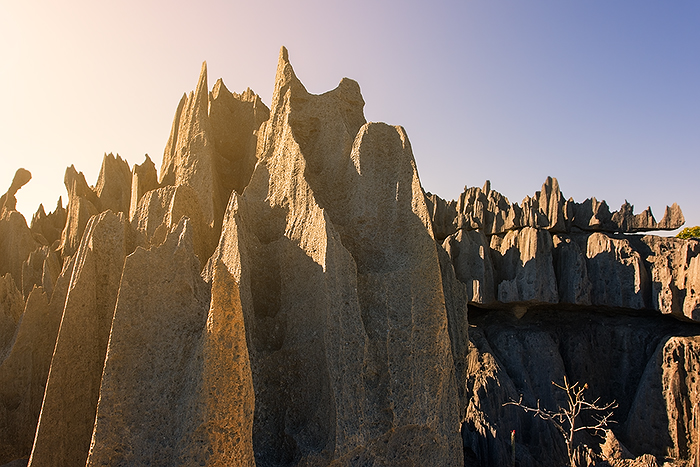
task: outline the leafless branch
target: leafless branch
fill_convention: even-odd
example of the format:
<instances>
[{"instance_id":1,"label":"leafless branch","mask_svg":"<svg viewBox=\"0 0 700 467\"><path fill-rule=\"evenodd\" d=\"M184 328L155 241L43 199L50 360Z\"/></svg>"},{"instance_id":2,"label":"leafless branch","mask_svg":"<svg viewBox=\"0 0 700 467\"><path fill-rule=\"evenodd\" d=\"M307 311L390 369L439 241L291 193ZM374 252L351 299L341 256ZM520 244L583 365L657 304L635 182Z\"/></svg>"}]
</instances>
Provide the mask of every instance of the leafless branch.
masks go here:
<instances>
[{"instance_id":1,"label":"leafless branch","mask_svg":"<svg viewBox=\"0 0 700 467\"><path fill-rule=\"evenodd\" d=\"M570 384L566 376L564 376L563 386L552 381L552 385L566 392L568 407L559 407L556 412L542 407L538 398L536 407L529 407L523 403L522 393L518 402L512 401L507 402L502 405L514 405L535 416L552 423L562 435L566 444L567 452L571 466L574 467L574 434L579 431L591 431L598 435L610 424L615 422L611 419L614 409L618 407L615 401L602 405L599 397L592 402L586 401L584 397L584 391L589 388L587 383L582 386L577 382ZM577 426L579 415L583 412L594 412L589 416L594 422Z\"/></svg>"}]
</instances>

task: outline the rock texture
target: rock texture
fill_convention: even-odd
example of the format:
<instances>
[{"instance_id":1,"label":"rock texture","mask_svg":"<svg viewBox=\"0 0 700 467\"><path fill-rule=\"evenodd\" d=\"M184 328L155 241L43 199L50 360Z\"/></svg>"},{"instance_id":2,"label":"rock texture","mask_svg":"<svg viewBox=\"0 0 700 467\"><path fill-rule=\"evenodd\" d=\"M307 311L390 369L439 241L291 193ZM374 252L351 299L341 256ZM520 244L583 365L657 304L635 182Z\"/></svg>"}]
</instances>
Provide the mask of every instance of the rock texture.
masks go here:
<instances>
[{"instance_id":1,"label":"rock texture","mask_svg":"<svg viewBox=\"0 0 700 467\"><path fill-rule=\"evenodd\" d=\"M211 391L202 385L202 356L201 341L207 318L209 291L199 274L199 263L193 251L191 228L184 218L161 245L148 251L139 248L126 258L111 328L99 393L96 416L93 409L94 433L91 424L87 446L91 447L86 465L141 465L147 463L158 465L222 465L206 463L209 431L216 433L218 426L207 427L202 419L201 395ZM225 397L220 393L214 397Z\"/></svg>"},{"instance_id":2,"label":"rock texture","mask_svg":"<svg viewBox=\"0 0 700 467\"><path fill-rule=\"evenodd\" d=\"M94 421L106 351L123 264L127 252L124 215L118 216L109 210L90 220L78 250L61 320L60 330L57 337L29 466L58 465L82 465L86 462Z\"/></svg>"},{"instance_id":3,"label":"rock texture","mask_svg":"<svg viewBox=\"0 0 700 467\"><path fill-rule=\"evenodd\" d=\"M556 179L548 177L539 191L514 204L490 186L468 188L453 202L423 191L408 137L403 127L365 121L359 84L344 77L335 89L319 95L308 93L281 49L270 109L249 89L240 94L230 92L220 79L210 91L204 63L196 89L181 99L164 152L160 178L150 157L132 167L120 157L106 154L94 188L72 165L65 172L68 203L47 214L41 205L29 226L16 208L16 194L32 176L21 168L0 203L0 465L325 466L499 466L512 464L514 431L516 466L545 467L567 463L562 435L550 424L505 403L514 399L555 409L567 401L552 383L564 379L587 383L591 398L617 402L614 425L605 442L587 431L576 434L576 463L594 466L690 465L700 459L697 419L700 359L700 242L638 234L648 230L678 228L684 217L675 203L658 223L649 209L637 214L627 201L616 213L594 198L578 203L563 195Z\"/></svg>"},{"instance_id":4,"label":"rock texture","mask_svg":"<svg viewBox=\"0 0 700 467\"><path fill-rule=\"evenodd\" d=\"M240 283L241 301L247 329L255 399L255 414L252 437L256 462L261 466L293 463L349 465L358 462L390 465L402 460L425 465L461 465L461 452L457 430L458 398L438 256L409 143L402 129L382 124L365 124L358 84L344 79L336 89L320 96L310 95L298 81L283 48L280 57L270 120L260 129L259 162L243 195L231 197L220 242L212 261L222 261Z\"/></svg>"},{"instance_id":5,"label":"rock texture","mask_svg":"<svg viewBox=\"0 0 700 467\"><path fill-rule=\"evenodd\" d=\"M227 201L233 189L243 190L255 165L256 133L260 124L267 119L269 112L258 96L248 89L243 95L231 94L220 80L210 95L208 90L206 63L203 63L197 89L188 96L183 96L177 110L163 158L160 179L161 185L189 185L196 189L204 220L211 227L219 228Z\"/></svg>"},{"instance_id":6,"label":"rock texture","mask_svg":"<svg viewBox=\"0 0 700 467\"><path fill-rule=\"evenodd\" d=\"M430 193L425 194L431 206L433 224L437 226L438 238L442 239L460 229L480 229L487 235L499 234L511 230L529 227L545 229L555 233L568 233L572 231L599 231L611 233L632 233L656 230L674 230L680 227L685 221L680 207L676 204L666 208L663 219L659 222L655 220L650 208L637 215L634 214L634 207L626 201L618 211L611 213L605 201L599 202L594 198L588 199L581 203L577 203L572 199L565 199L556 178L548 177L542 186L541 190L536 192L533 197L526 196L520 204L512 203L504 196L491 188L488 180L482 189L476 187L466 188L457 201L447 202Z\"/></svg>"},{"instance_id":7,"label":"rock texture","mask_svg":"<svg viewBox=\"0 0 700 467\"><path fill-rule=\"evenodd\" d=\"M519 319L507 312L483 312L470 316L471 322L477 326L470 331L471 350L468 358L467 393L470 401L463 427L466 465L509 465L511 452L510 432L516 430L516 455L519 465L528 466L562 465L566 463L563 439L551 425L513 406L502 406L510 400L518 400L521 394L526 405L535 406L538 399L544 407L553 408L564 405L563 392L552 386L551 381L560 382L565 374L571 381L584 381L589 385L588 401L600 397L603 403L616 400L619 406L615 409L613 431L631 453L627 462L614 465L645 465L639 457L633 464L633 457L647 454L650 459L692 459L697 445L697 430L692 413L696 406L697 380L700 358L697 352L698 328L659 316L618 314L567 310L562 320L558 310L541 308L530 311ZM603 440L584 434L579 441L594 447Z\"/></svg>"}]
</instances>

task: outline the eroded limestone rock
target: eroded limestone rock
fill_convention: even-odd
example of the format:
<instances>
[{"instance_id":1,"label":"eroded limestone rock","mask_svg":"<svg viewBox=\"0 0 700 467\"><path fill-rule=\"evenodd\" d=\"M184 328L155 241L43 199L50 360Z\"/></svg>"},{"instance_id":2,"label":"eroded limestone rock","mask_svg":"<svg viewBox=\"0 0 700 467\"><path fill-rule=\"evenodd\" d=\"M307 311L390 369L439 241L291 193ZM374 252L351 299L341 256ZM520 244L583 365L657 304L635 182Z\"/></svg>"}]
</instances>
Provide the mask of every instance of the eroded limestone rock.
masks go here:
<instances>
[{"instance_id":1,"label":"eroded limestone rock","mask_svg":"<svg viewBox=\"0 0 700 467\"><path fill-rule=\"evenodd\" d=\"M451 235L443 244L452 261L457 278L467 286L468 302L487 305L495 302L495 290L494 273L489 242L484 234L479 231L472 231L460 230L455 234Z\"/></svg>"},{"instance_id":2,"label":"eroded limestone rock","mask_svg":"<svg viewBox=\"0 0 700 467\"><path fill-rule=\"evenodd\" d=\"M41 203L32 218L30 229L35 236L39 235L46 240L45 244L53 247L54 249L59 246L54 244L61 239L62 232L65 226L67 218L67 211L63 208L61 196L58 198L56 209L47 215Z\"/></svg>"},{"instance_id":3,"label":"eroded limestone rock","mask_svg":"<svg viewBox=\"0 0 700 467\"><path fill-rule=\"evenodd\" d=\"M651 307L659 312L697 320L697 316L693 317L694 306L689 304L695 299L691 297L697 288L697 279L691 267L692 260L700 254L700 242L691 239L687 240L670 237L644 236L640 240L650 251L645 260L649 264L651 289ZM686 298L688 305L686 314Z\"/></svg>"},{"instance_id":4,"label":"eroded limestone rock","mask_svg":"<svg viewBox=\"0 0 700 467\"><path fill-rule=\"evenodd\" d=\"M16 203L17 201L15 195L19 189L31 180L31 173L25 169L21 168L16 171L8 191L0 198L0 217L6 212L16 211Z\"/></svg>"},{"instance_id":5,"label":"eroded limestone rock","mask_svg":"<svg viewBox=\"0 0 700 467\"><path fill-rule=\"evenodd\" d=\"M131 195L131 187L132 183L131 170L127 162L118 155L116 157L110 153L109 155L105 154L95 188L95 192L99 200L99 210L102 211L109 209L116 213L123 212L128 214Z\"/></svg>"},{"instance_id":6,"label":"eroded limestone rock","mask_svg":"<svg viewBox=\"0 0 700 467\"><path fill-rule=\"evenodd\" d=\"M241 95L230 93L220 81L210 95L208 88L206 63L204 62L196 90L188 96L183 96L176 112L170 136L166 146L161 168L160 185L188 185L196 191L205 224L219 232L226 204L233 189L242 190L247 183L255 163L256 133L260 123L266 119L267 109L258 97L249 90Z\"/></svg>"},{"instance_id":7,"label":"eroded limestone rock","mask_svg":"<svg viewBox=\"0 0 700 467\"><path fill-rule=\"evenodd\" d=\"M17 287L11 274L8 273L0 278L0 363L4 360L11 348L12 343L25 306L25 302L21 292Z\"/></svg>"},{"instance_id":8,"label":"eroded limestone rock","mask_svg":"<svg viewBox=\"0 0 700 467\"><path fill-rule=\"evenodd\" d=\"M155 165L151 160L147 154L145 160L142 164L134 164L131 177L131 188L129 214L129 220L132 221L141 198L145 193L158 188L158 177Z\"/></svg>"},{"instance_id":9,"label":"eroded limestone rock","mask_svg":"<svg viewBox=\"0 0 700 467\"><path fill-rule=\"evenodd\" d=\"M503 236L492 236L490 246L496 275L497 291L497 298L501 303L520 302L545 303L557 303L559 299L556 279L553 266L553 248L552 237L548 232L530 227L526 227L517 231L510 231Z\"/></svg>"},{"instance_id":10,"label":"eroded limestone rock","mask_svg":"<svg viewBox=\"0 0 700 467\"><path fill-rule=\"evenodd\" d=\"M250 355L255 401L253 433L256 461L261 464L292 462L349 465L361 458L368 462L391 464L404 460L423 465L461 465L460 442L455 430L459 403L455 383L444 293L440 265L427 211L407 138L401 128L380 124L365 124L358 84L345 78L335 90L318 96L310 95L297 80L284 48L280 55L271 116L261 127L258 163L244 194L231 197L218 248L204 272L208 278L216 261L223 262L239 284Z\"/></svg>"},{"instance_id":11,"label":"eroded limestone rock","mask_svg":"<svg viewBox=\"0 0 700 467\"><path fill-rule=\"evenodd\" d=\"M61 237L60 249L63 257L67 257L73 255L80 245L81 239L88 222L93 215L99 214L100 210L100 201L96 194L88 185L82 172L78 173L72 165L65 170L64 183L68 192L68 201L66 222Z\"/></svg>"},{"instance_id":12,"label":"eroded limestone rock","mask_svg":"<svg viewBox=\"0 0 700 467\"><path fill-rule=\"evenodd\" d=\"M591 305L591 292L592 286L588 276L588 272L586 264L586 256L577 243L567 236L559 235L554 235L553 240L554 252L553 250L554 267L560 303L582 305Z\"/></svg>"},{"instance_id":13,"label":"eroded limestone rock","mask_svg":"<svg viewBox=\"0 0 700 467\"><path fill-rule=\"evenodd\" d=\"M147 192L141 199L131 219L131 225L135 233L136 244L145 248L159 245L164 242L169 232L176 227L182 217L190 218L190 228L193 238L195 252L203 265L211 255L216 245L215 230L207 223L201 210L199 199L196 192L188 185L180 185L178 186L168 186Z\"/></svg>"},{"instance_id":14,"label":"eroded limestone rock","mask_svg":"<svg viewBox=\"0 0 700 467\"><path fill-rule=\"evenodd\" d=\"M93 428L108 340L125 256L128 252L127 248L125 215L107 211L90 219L78 250L61 320L60 331L57 337L29 466L57 465L82 465L86 462Z\"/></svg>"},{"instance_id":15,"label":"eroded limestone rock","mask_svg":"<svg viewBox=\"0 0 700 467\"><path fill-rule=\"evenodd\" d=\"M220 437L225 424L208 423L205 414L207 400L220 400L223 406L226 395L203 385L202 340L206 326L209 303L209 289L199 275L199 262L193 251L191 227L188 220L182 219L168 236L163 244L148 251L140 248L126 258L114 314L99 392L100 397L94 417L94 430L89 430L92 439L86 465L142 465L152 463L159 465L231 465L209 460L223 454L217 451L221 446L211 442L210 437ZM217 448L216 456L208 451Z\"/></svg>"},{"instance_id":16,"label":"eroded limestone rock","mask_svg":"<svg viewBox=\"0 0 700 467\"><path fill-rule=\"evenodd\" d=\"M659 344L643 375L626 424L626 438L634 441L634 446L629 446L634 455L649 453L657 456L666 456L683 459L688 459L696 455L700 437L697 424L697 420L700 415L700 336L686 337L677 336L665 339Z\"/></svg>"},{"instance_id":17,"label":"eroded limestone rock","mask_svg":"<svg viewBox=\"0 0 700 467\"><path fill-rule=\"evenodd\" d=\"M638 252L633 249L628 240L621 238L613 238L601 233L594 233L587 237L585 245L580 245L581 249L586 248L586 266L591 284L591 303L595 305L641 309L646 308L645 296L649 286L649 280L647 271Z\"/></svg>"}]
</instances>

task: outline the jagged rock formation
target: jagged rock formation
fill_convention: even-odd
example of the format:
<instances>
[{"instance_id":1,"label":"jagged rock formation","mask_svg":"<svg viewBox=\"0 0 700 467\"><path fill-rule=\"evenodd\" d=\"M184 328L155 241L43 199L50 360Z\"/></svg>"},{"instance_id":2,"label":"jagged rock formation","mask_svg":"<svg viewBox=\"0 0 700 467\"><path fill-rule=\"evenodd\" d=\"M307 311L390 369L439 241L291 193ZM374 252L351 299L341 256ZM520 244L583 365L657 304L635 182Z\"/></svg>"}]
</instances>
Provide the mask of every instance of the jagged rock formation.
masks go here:
<instances>
[{"instance_id":1,"label":"jagged rock formation","mask_svg":"<svg viewBox=\"0 0 700 467\"><path fill-rule=\"evenodd\" d=\"M549 177L533 198L525 197L521 206L511 203L486 183L484 188L467 188L457 201L446 202L435 195L425 194L434 230L451 257L457 275L470 291L470 302L481 306L500 307L507 304L521 308L546 303L555 303L654 310L692 320L698 318L697 292L698 288L691 262L698 256L700 243L695 240L668 239L652 236L635 236L630 233L656 229L676 229L684 222L680 208L675 204L667 210L663 221L656 223L649 209L635 216L628 202L617 212L610 214L606 204L593 198L579 204L570 199L565 201L556 179Z\"/></svg>"},{"instance_id":2,"label":"jagged rock formation","mask_svg":"<svg viewBox=\"0 0 700 467\"><path fill-rule=\"evenodd\" d=\"M633 212L633 206L626 201L618 211L611 213L605 201L599 202L594 198L588 199L581 203L577 203L571 198L565 200L556 178L548 177L542 186L541 191L537 191L533 197L526 196L520 205L511 202L504 196L491 188L488 180L482 189L476 187L466 188L457 201L448 202L430 193L426 193L438 239L443 239L460 229L469 230L480 229L487 235L501 234L513 230L529 227L548 230L554 233L566 233L580 231L597 231L611 233L633 233L657 230L674 230L680 227L685 221L680 207L676 204L666 208L663 219L659 222L655 220L649 208L636 216Z\"/></svg>"},{"instance_id":3,"label":"jagged rock formation","mask_svg":"<svg viewBox=\"0 0 700 467\"><path fill-rule=\"evenodd\" d=\"M550 177L535 195L514 204L489 186L468 189L454 202L422 191L408 135L402 127L365 121L359 84L345 77L333 91L311 95L300 82L282 48L270 109L250 90L232 94L219 79L210 92L204 63L196 89L179 102L159 173L150 157L132 167L119 156L106 155L94 187L71 165L64 176L69 201L48 214L40 205L29 226L16 208L16 193L32 176L21 168L0 203L0 465L295 465L336 466L375 465L467 466L510 465L510 430L516 430L516 456L521 467L563 464L565 453L558 431L504 403L523 394L524 400L554 406L565 402L550 383L567 377L588 382L595 397L618 401L617 426L604 443L586 434L579 440L592 447L576 454L592 463L606 459L610 465L644 465L669 458L689 463L700 447L696 424L700 375L700 242L634 234L652 229L676 229L684 220L675 204L657 224L649 209L636 216L628 202L616 213L594 198L579 203L564 198L556 180Z\"/></svg>"}]
</instances>

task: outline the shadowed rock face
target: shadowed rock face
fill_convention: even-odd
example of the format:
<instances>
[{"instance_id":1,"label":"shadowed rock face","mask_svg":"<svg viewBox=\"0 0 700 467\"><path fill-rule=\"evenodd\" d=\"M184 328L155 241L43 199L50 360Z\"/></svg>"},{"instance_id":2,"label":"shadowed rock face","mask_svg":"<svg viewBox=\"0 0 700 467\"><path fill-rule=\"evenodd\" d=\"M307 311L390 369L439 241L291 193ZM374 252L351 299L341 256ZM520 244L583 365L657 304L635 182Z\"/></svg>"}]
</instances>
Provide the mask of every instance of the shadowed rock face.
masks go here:
<instances>
[{"instance_id":1,"label":"shadowed rock face","mask_svg":"<svg viewBox=\"0 0 700 467\"><path fill-rule=\"evenodd\" d=\"M547 178L540 191L514 204L487 184L466 189L458 200L449 202L422 191L409 139L402 127L365 121L359 84L344 77L336 88L318 96L307 92L281 49L270 110L249 88L241 94L231 93L219 79L210 92L204 64L196 89L179 102L159 174L149 157L132 167L118 156L106 155L94 188L72 165L65 173L68 203L47 214L40 205L29 227L15 208L18 189L32 177L21 168L0 203L0 461L44 465L455 466L510 465L512 429L518 465L536 467L566 463L563 439L552 426L503 403L513 399L554 408L567 402L550 382L564 379L589 383L591 397L617 401L615 432L599 450L600 440L583 433L577 439L617 465L639 465L667 455L687 463L700 446L695 425L699 377L700 242L634 234L651 229L674 229L684 221L676 204L657 223L649 209L636 216L628 202L612 214L604 201L565 199L555 178Z\"/></svg>"},{"instance_id":2,"label":"shadowed rock face","mask_svg":"<svg viewBox=\"0 0 700 467\"><path fill-rule=\"evenodd\" d=\"M258 164L244 195L231 197L219 245L211 262L221 260L239 281L255 392L255 414L252 440L258 465L299 463L350 464L361 458L366 462L393 463L403 458L425 465L461 465L461 451L456 428L459 407L438 256L408 141L402 129L382 124L363 124L361 97L356 83L344 79L337 89L316 97L308 93L297 79L283 49L280 58L270 120L261 127Z\"/></svg>"}]
</instances>

